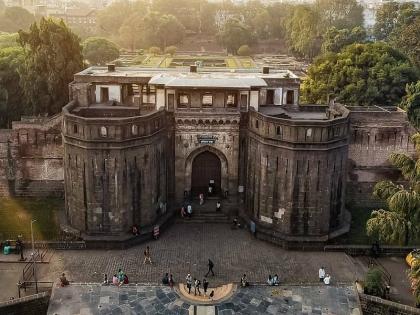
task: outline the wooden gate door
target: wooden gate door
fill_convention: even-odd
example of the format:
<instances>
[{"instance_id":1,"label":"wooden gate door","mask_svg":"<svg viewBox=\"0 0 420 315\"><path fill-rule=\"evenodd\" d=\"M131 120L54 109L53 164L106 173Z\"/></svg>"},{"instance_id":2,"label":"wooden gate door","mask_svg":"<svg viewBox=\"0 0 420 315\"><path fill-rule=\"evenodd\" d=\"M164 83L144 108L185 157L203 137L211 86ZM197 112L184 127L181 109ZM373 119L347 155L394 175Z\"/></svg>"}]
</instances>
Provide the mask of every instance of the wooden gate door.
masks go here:
<instances>
[{"instance_id":1,"label":"wooden gate door","mask_svg":"<svg viewBox=\"0 0 420 315\"><path fill-rule=\"evenodd\" d=\"M214 184L214 194L219 194L221 185L221 162L219 158L214 154L208 151L206 151L196 156L192 164L191 192L195 198L199 193L207 193L209 184L212 180Z\"/></svg>"}]
</instances>

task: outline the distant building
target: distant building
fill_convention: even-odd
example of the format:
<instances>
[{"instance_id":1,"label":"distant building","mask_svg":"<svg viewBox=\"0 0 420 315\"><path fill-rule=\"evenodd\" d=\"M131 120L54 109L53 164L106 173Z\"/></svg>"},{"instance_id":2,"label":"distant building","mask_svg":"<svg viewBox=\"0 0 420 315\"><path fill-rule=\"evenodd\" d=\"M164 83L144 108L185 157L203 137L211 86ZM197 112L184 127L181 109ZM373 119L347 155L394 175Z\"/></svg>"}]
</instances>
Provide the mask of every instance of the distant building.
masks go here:
<instances>
[{"instance_id":1,"label":"distant building","mask_svg":"<svg viewBox=\"0 0 420 315\"><path fill-rule=\"evenodd\" d=\"M94 29L96 26L96 10L94 9L87 10L79 9L68 9L63 12L51 13L50 12L49 16L61 19L70 27L83 27L87 29Z\"/></svg>"}]
</instances>

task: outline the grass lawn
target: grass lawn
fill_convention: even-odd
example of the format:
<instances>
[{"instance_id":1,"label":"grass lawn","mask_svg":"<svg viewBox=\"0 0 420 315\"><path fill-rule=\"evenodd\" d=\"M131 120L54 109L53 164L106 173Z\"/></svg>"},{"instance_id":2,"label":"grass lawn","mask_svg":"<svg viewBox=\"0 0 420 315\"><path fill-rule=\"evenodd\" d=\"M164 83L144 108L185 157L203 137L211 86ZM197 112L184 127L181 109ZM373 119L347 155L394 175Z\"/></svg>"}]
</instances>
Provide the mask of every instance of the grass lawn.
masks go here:
<instances>
[{"instance_id":1,"label":"grass lawn","mask_svg":"<svg viewBox=\"0 0 420 315\"><path fill-rule=\"evenodd\" d=\"M35 240L49 240L56 239L59 235L59 228L57 218L57 213L64 205L64 200L62 199L43 198L37 199L9 198L0 198L0 240L11 239L16 239L17 235L22 234L25 241L31 239L30 228L30 224L31 220L37 220L33 225Z\"/></svg>"}]
</instances>

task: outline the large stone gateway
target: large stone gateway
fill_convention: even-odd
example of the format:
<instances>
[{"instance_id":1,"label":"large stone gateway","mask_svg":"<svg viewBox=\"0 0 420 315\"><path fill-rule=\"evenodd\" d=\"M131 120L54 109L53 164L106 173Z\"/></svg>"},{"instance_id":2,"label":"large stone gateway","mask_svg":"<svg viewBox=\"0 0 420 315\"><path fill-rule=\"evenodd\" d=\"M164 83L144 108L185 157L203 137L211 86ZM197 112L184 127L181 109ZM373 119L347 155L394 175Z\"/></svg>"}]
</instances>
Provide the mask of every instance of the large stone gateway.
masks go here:
<instances>
[{"instance_id":1,"label":"large stone gateway","mask_svg":"<svg viewBox=\"0 0 420 315\"><path fill-rule=\"evenodd\" d=\"M111 68L93 67L76 74L74 82L70 83L71 101L63 110L62 128L64 147L63 159L66 215L71 226L86 234L119 235L128 232L133 225L144 227L153 225L166 210L180 207L186 199L196 198L202 193L214 197L226 200L233 215L240 215L248 224L255 223L258 236L288 246L294 243L322 243L347 231L351 220L345 207L348 182L352 192L358 179L348 179L348 172L371 172L359 158L365 148L354 145L352 130L359 128L360 115L357 107L352 110L336 103L326 106L298 104L300 80L291 71L273 71L239 70L224 72L219 70L173 69ZM406 144L409 127L405 123L398 127L393 126L395 133L394 151L402 150L411 152L412 147ZM391 121L406 121L404 112L386 110ZM364 109L363 126L374 118L381 109L375 108L374 112Z\"/></svg>"}]
</instances>

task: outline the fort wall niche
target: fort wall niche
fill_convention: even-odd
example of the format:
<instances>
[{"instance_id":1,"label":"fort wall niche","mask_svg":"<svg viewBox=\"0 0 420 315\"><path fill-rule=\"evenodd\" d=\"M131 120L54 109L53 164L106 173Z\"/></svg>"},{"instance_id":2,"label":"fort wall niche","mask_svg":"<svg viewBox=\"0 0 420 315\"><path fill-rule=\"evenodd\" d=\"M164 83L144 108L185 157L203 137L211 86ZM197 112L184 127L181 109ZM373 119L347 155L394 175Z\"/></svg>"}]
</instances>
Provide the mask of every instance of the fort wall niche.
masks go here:
<instances>
[{"instance_id":1,"label":"fort wall niche","mask_svg":"<svg viewBox=\"0 0 420 315\"><path fill-rule=\"evenodd\" d=\"M415 132L414 128L410 126L404 111L392 109L388 110L386 109L368 110L361 108L350 108L349 152L346 200L347 204L351 207L378 208L383 206L382 202L372 196L374 185L379 181L386 179L396 181L403 181L399 171L390 164L389 157L393 152L399 152L414 156L416 153L414 145L410 138Z\"/></svg>"}]
</instances>

